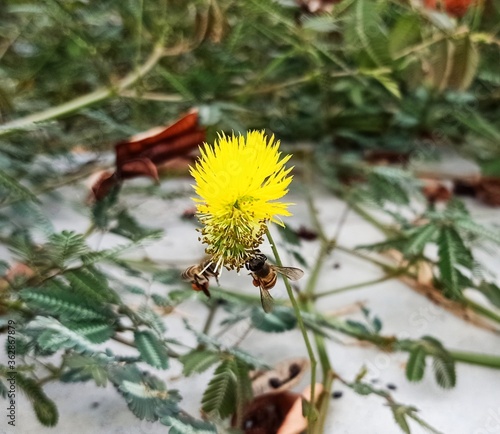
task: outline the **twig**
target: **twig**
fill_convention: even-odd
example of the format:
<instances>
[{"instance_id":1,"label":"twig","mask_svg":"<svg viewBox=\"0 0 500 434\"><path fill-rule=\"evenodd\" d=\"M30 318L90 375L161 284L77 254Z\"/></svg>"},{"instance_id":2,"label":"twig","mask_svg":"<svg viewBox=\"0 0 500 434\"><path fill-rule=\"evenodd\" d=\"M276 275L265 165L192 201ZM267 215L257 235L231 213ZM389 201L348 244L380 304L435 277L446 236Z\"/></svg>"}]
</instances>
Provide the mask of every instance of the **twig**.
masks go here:
<instances>
[{"instance_id":1,"label":"twig","mask_svg":"<svg viewBox=\"0 0 500 434\"><path fill-rule=\"evenodd\" d=\"M379 278L342 287L329 290L319 293L313 295L313 299L317 299L322 297L340 293L369 286L373 286L377 284L397 277L397 274L393 273L392 274L388 274Z\"/></svg>"}]
</instances>

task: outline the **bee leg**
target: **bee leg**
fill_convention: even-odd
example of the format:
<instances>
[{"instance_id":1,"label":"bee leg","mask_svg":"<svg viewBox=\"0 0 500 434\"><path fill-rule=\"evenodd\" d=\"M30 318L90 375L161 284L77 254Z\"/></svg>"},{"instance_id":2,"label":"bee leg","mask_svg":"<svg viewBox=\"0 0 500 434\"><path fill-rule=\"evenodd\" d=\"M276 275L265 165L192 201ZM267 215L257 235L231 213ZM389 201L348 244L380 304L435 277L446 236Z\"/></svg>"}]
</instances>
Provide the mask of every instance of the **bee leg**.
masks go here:
<instances>
[{"instance_id":1,"label":"bee leg","mask_svg":"<svg viewBox=\"0 0 500 434\"><path fill-rule=\"evenodd\" d=\"M211 295L208 289L208 284L203 283L203 284L197 282L193 282L192 285L192 289L198 292L198 291L202 291L209 299L211 296Z\"/></svg>"}]
</instances>

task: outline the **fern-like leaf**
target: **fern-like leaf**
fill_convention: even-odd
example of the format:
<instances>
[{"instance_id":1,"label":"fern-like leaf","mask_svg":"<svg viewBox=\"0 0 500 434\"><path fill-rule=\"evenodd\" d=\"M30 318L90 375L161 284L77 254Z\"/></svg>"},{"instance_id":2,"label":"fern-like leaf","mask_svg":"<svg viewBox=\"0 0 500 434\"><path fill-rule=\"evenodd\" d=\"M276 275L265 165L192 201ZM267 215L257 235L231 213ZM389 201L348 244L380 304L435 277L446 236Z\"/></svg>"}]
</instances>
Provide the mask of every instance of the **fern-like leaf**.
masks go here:
<instances>
[{"instance_id":1,"label":"fern-like leaf","mask_svg":"<svg viewBox=\"0 0 500 434\"><path fill-rule=\"evenodd\" d=\"M431 223L426 225L418 227L412 231L408 239L403 251L405 255L412 256L420 255L425 247L429 242L433 241L439 229L436 225Z\"/></svg>"},{"instance_id":2,"label":"fern-like leaf","mask_svg":"<svg viewBox=\"0 0 500 434\"><path fill-rule=\"evenodd\" d=\"M30 322L27 329L27 333L33 333L36 337L39 346L44 349L50 351L56 351L62 349L73 349L77 352L83 354L94 354L99 352L94 346L92 342L80 334L70 329L62 324L54 318L39 316Z\"/></svg>"},{"instance_id":3,"label":"fern-like leaf","mask_svg":"<svg viewBox=\"0 0 500 434\"><path fill-rule=\"evenodd\" d=\"M453 221L458 230L468 235L471 235L483 241L487 241L492 242L496 244L500 244L500 231L486 226L481 225L475 222L468 218L460 218Z\"/></svg>"},{"instance_id":4,"label":"fern-like leaf","mask_svg":"<svg viewBox=\"0 0 500 434\"><path fill-rule=\"evenodd\" d=\"M63 231L60 233L53 234L50 236L46 247L51 260L58 266L63 267L68 262L88 252L89 249L85 243L85 239L83 235L70 231Z\"/></svg>"},{"instance_id":5,"label":"fern-like leaf","mask_svg":"<svg viewBox=\"0 0 500 434\"><path fill-rule=\"evenodd\" d=\"M229 359L222 362L215 371L214 375L210 381L203 395L202 402L202 408L204 412L216 415L221 418L227 417L234 413L236 409L236 388L237 376L235 372L236 367L234 359Z\"/></svg>"},{"instance_id":6,"label":"fern-like leaf","mask_svg":"<svg viewBox=\"0 0 500 434\"><path fill-rule=\"evenodd\" d=\"M89 267L72 270L64 274L64 275L71 285L72 289L76 292L81 294L89 300L103 302L101 301L117 302L118 298L115 292L110 289L104 276L94 268Z\"/></svg>"},{"instance_id":7,"label":"fern-like leaf","mask_svg":"<svg viewBox=\"0 0 500 434\"><path fill-rule=\"evenodd\" d=\"M391 406L391 410L395 421L404 433L409 434L411 434L411 432L408 424L406 419L407 413L407 406L399 404L394 404L392 405Z\"/></svg>"},{"instance_id":8,"label":"fern-like leaf","mask_svg":"<svg viewBox=\"0 0 500 434\"><path fill-rule=\"evenodd\" d=\"M425 361L426 354L425 349L421 346L416 346L410 353L406 368L406 376L409 381L417 382L422 380L425 370L426 366Z\"/></svg>"},{"instance_id":9,"label":"fern-like leaf","mask_svg":"<svg viewBox=\"0 0 500 434\"><path fill-rule=\"evenodd\" d=\"M177 402L181 399L176 390L167 390L165 384L158 378L146 372L144 373L139 370L136 365L126 365L124 366L116 365L109 368L109 378L116 387L119 392L125 399L130 410L140 419L145 419L149 421L155 421L167 414L178 414Z\"/></svg>"},{"instance_id":10,"label":"fern-like leaf","mask_svg":"<svg viewBox=\"0 0 500 434\"><path fill-rule=\"evenodd\" d=\"M83 336L91 342L96 344L105 342L113 336L115 330L105 321L98 321L95 320L91 321L84 321L75 323L71 322L69 323L67 322L63 323L70 329Z\"/></svg>"},{"instance_id":11,"label":"fern-like leaf","mask_svg":"<svg viewBox=\"0 0 500 434\"><path fill-rule=\"evenodd\" d=\"M164 344L149 330L145 330L143 331L137 331L134 333L135 343L140 353L143 360L150 365L159 369L168 369L168 353Z\"/></svg>"},{"instance_id":12,"label":"fern-like leaf","mask_svg":"<svg viewBox=\"0 0 500 434\"><path fill-rule=\"evenodd\" d=\"M449 354L445 353L440 353L435 355L433 359L433 366L435 377L437 382L441 387L446 389L453 388L456 384L456 376L455 365L454 361Z\"/></svg>"},{"instance_id":13,"label":"fern-like leaf","mask_svg":"<svg viewBox=\"0 0 500 434\"><path fill-rule=\"evenodd\" d=\"M164 323L162 319L159 315L146 305L145 304L140 306L136 313L142 321L155 331L161 336L166 330Z\"/></svg>"},{"instance_id":14,"label":"fern-like leaf","mask_svg":"<svg viewBox=\"0 0 500 434\"><path fill-rule=\"evenodd\" d=\"M96 306L90 305L86 299L53 286L52 287L41 289L27 289L20 292L20 296L29 306L46 312L52 315L71 320L83 320L98 319L105 320L107 317L102 309Z\"/></svg>"},{"instance_id":15,"label":"fern-like leaf","mask_svg":"<svg viewBox=\"0 0 500 434\"><path fill-rule=\"evenodd\" d=\"M98 387L106 387L108 378L107 371L107 366L108 362L102 360L102 358L77 354L72 354L65 358L66 365L71 369L80 373L79 379L86 377L91 377L95 382Z\"/></svg>"},{"instance_id":16,"label":"fern-like leaf","mask_svg":"<svg viewBox=\"0 0 500 434\"><path fill-rule=\"evenodd\" d=\"M193 374L203 372L219 361L220 357L219 353L214 352L209 350L194 350L180 357L180 361L183 365L183 373L185 376L189 376Z\"/></svg>"},{"instance_id":17,"label":"fern-like leaf","mask_svg":"<svg viewBox=\"0 0 500 434\"><path fill-rule=\"evenodd\" d=\"M0 170L0 187L3 192L2 196L6 196L14 200L30 200L37 201L36 196L33 195L29 189L24 186L15 179L2 170Z\"/></svg>"},{"instance_id":18,"label":"fern-like leaf","mask_svg":"<svg viewBox=\"0 0 500 434\"><path fill-rule=\"evenodd\" d=\"M444 226L440 231L438 239L439 255L439 259L438 264L442 280L448 295L453 298L460 298L464 287L464 277L457 268L458 264L471 269L473 264L473 259L469 250L463 242L460 236L454 228L449 226Z\"/></svg>"},{"instance_id":19,"label":"fern-like leaf","mask_svg":"<svg viewBox=\"0 0 500 434\"><path fill-rule=\"evenodd\" d=\"M217 432L216 427L211 424L207 422L197 420L186 415L181 413L174 415L168 415L161 418L160 421L162 424L170 427L169 434L216 434Z\"/></svg>"},{"instance_id":20,"label":"fern-like leaf","mask_svg":"<svg viewBox=\"0 0 500 434\"><path fill-rule=\"evenodd\" d=\"M275 307L273 311L267 314L259 307L257 307L252 309L251 315L252 325L259 330L266 332L280 333L295 328L296 324L296 318L290 310L291 309L280 307Z\"/></svg>"},{"instance_id":21,"label":"fern-like leaf","mask_svg":"<svg viewBox=\"0 0 500 434\"><path fill-rule=\"evenodd\" d=\"M52 427L56 425L58 420L58 413L57 408L53 401L49 399L39 384L33 379L25 376L17 372L16 377L16 383L19 388L31 402L37 417L41 424L45 426Z\"/></svg>"}]
</instances>

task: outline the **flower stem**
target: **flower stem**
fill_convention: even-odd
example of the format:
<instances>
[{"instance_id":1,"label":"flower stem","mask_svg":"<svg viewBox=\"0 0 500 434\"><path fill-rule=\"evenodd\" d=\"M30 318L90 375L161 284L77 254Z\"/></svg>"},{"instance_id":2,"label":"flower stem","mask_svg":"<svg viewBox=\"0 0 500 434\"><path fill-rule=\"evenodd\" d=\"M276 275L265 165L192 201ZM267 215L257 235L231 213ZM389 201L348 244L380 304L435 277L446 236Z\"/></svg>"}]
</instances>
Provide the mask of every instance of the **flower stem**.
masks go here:
<instances>
[{"instance_id":1,"label":"flower stem","mask_svg":"<svg viewBox=\"0 0 500 434\"><path fill-rule=\"evenodd\" d=\"M60 105L12 121L2 125L0 129L0 136L7 135L13 132L26 129L40 123L49 121L63 117L84 108L102 101L113 95L118 93L134 84L151 70L165 54L165 50L162 44L158 44L144 63L136 70L130 73L112 87L98 89L86 95L81 96Z\"/></svg>"},{"instance_id":2,"label":"flower stem","mask_svg":"<svg viewBox=\"0 0 500 434\"><path fill-rule=\"evenodd\" d=\"M315 416L313 403L315 394L316 373L317 361L301 314L301 310L297 301L294 295L293 290L286 276L282 276L290 300L297 318L297 322L305 343L311 366L311 404L309 407L308 417L309 425L308 432L311 432L311 427ZM266 234L272 249L276 262L278 266L283 266L277 249L273 239L268 228L266 230Z\"/></svg>"}]
</instances>

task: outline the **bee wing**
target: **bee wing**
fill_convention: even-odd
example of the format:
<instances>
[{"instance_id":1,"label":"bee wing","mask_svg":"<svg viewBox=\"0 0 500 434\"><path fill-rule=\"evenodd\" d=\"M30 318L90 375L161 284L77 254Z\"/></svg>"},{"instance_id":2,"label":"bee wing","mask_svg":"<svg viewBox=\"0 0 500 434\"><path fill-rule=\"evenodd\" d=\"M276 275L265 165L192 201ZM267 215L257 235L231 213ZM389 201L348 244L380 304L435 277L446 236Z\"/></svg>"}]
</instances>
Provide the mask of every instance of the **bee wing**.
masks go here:
<instances>
[{"instance_id":1,"label":"bee wing","mask_svg":"<svg viewBox=\"0 0 500 434\"><path fill-rule=\"evenodd\" d=\"M261 287L260 288L260 292L261 302L264 312L269 313L273 310L274 304L274 300L270 293L266 290Z\"/></svg>"},{"instance_id":2,"label":"bee wing","mask_svg":"<svg viewBox=\"0 0 500 434\"><path fill-rule=\"evenodd\" d=\"M304 275L304 271L298 268L292 267L281 267L273 265L272 268L275 271L285 276L289 279L293 281L299 280Z\"/></svg>"},{"instance_id":3,"label":"bee wing","mask_svg":"<svg viewBox=\"0 0 500 434\"><path fill-rule=\"evenodd\" d=\"M181 278L186 281L191 281L193 278L194 273L193 270L193 266L190 266L181 273Z\"/></svg>"}]
</instances>

